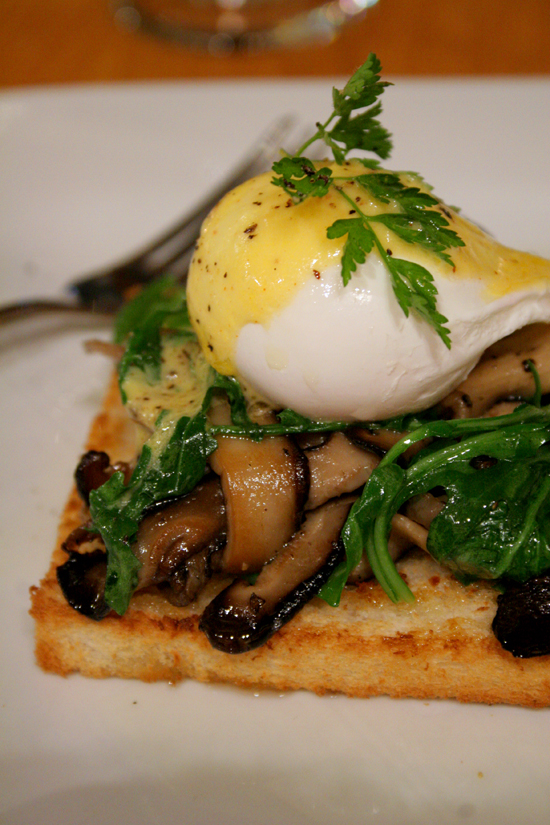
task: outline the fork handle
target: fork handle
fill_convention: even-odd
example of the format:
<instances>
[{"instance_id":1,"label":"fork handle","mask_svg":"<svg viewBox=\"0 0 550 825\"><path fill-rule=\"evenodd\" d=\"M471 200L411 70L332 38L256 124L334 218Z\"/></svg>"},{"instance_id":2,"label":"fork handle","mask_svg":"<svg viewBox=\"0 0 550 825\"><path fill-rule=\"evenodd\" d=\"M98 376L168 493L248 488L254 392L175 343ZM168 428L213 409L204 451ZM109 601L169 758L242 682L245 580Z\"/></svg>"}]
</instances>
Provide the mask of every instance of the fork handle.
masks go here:
<instances>
[{"instance_id":1,"label":"fork handle","mask_svg":"<svg viewBox=\"0 0 550 825\"><path fill-rule=\"evenodd\" d=\"M287 133L294 121L293 116L283 116L261 139L255 152L221 182L195 210L137 253L114 268L106 269L104 273L75 281L69 287L80 303L95 310L113 312L119 309L131 287L147 283L163 274L169 273L180 279L185 279L196 241L199 235L203 221L212 209L227 192L265 168L267 158L271 161L283 135Z\"/></svg>"}]
</instances>

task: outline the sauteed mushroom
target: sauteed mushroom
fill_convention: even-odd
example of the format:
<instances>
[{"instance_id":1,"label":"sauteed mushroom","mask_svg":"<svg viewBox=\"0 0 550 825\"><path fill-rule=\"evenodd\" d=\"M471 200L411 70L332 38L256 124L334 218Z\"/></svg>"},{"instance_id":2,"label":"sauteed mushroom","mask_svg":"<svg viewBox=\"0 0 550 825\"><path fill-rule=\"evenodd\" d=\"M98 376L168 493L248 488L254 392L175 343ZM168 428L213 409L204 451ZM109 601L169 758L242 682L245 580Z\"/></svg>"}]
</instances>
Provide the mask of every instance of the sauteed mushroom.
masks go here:
<instances>
[{"instance_id":1,"label":"sauteed mushroom","mask_svg":"<svg viewBox=\"0 0 550 825\"><path fill-rule=\"evenodd\" d=\"M310 449L306 451L309 464L310 484L309 496L306 505L306 509L314 509L330 499L354 491L364 484L379 462L379 458L369 450L355 445L342 433L336 432L321 446Z\"/></svg>"},{"instance_id":2,"label":"sauteed mushroom","mask_svg":"<svg viewBox=\"0 0 550 825\"><path fill-rule=\"evenodd\" d=\"M142 588L154 583L168 580L188 559L207 547L221 545L225 539L226 523L226 510L219 479L212 475L197 485L193 491L184 497L168 503L160 509L145 517L140 526L133 552L142 565L139 572L138 587Z\"/></svg>"},{"instance_id":3,"label":"sauteed mushroom","mask_svg":"<svg viewBox=\"0 0 550 825\"><path fill-rule=\"evenodd\" d=\"M516 657L525 658L550 654L550 575L548 572L532 578L523 584L511 586L505 593L498 596L497 605L497 612L493 622L493 630L502 647Z\"/></svg>"},{"instance_id":4,"label":"sauteed mushroom","mask_svg":"<svg viewBox=\"0 0 550 825\"><path fill-rule=\"evenodd\" d=\"M221 592L206 608L201 619L200 626L214 647L229 653L245 652L261 645L309 601L326 581L344 553L339 535L354 498L347 496L341 499L331 501L308 513L302 526L271 562L265 565L253 585L243 580L237 581Z\"/></svg>"},{"instance_id":5,"label":"sauteed mushroom","mask_svg":"<svg viewBox=\"0 0 550 825\"><path fill-rule=\"evenodd\" d=\"M75 473L75 481L78 492L85 504L89 506L89 498L91 491L96 489L101 486L117 471L122 471L127 477L129 474L129 468L128 464L121 462L111 465L109 456L104 452L91 450L84 454L77 467Z\"/></svg>"},{"instance_id":6,"label":"sauteed mushroom","mask_svg":"<svg viewBox=\"0 0 550 825\"><path fill-rule=\"evenodd\" d=\"M222 546L225 539L225 509L219 479L212 476L200 483L189 495L171 502L147 516L141 524L133 551L142 564L136 589L142 589L152 584L168 582L173 586L172 600L181 605L193 599L212 572L211 556ZM72 532L63 546L70 558L57 569L58 580L68 602L82 614L100 620L110 611L104 600L106 569L106 555L104 549L94 549L90 552L79 552L84 544L97 545L98 538L83 526Z\"/></svg>"},{"instance_id":7,"label":"sauteed mushroom","mask_svg":"<svg viewBox=\"0 0 550 825\"><path fill-rule=\"evenodd\" d=\"M77 552L71 551L68 559L64 564L57 568L57 579L65 597L70 605L83 615L98 621L104 618L111 611L104 599L106 571L106 555L101 549L90 552Z\"/></svg>"},{"instance_id":8,"label":"sauteed mushroom","mask_svg":"<svg viewBox=\"0 0 550 825\"><path fill-rule=\"evenodd\" d=\"M307 462L303 454L289 437L267 437L259 443L237 438L223 437L218 438L218 448L211 458L212 469L220 475L227 512L227 545L224 552L223 567L227 573L259 572L265 562L272 558L284 542L288 540L298 527L308 488L308 471Z\"/></svg>"},{"instance_id":9,"label":"sauteed mushroom","mask_svg":"<svg viewBox=\"0 0 550 825\"><path fill-rule=\"evenodd\" d=\"M543 394L550 392L550 325L540 323L526 326L488 348L480 361L465 380L440 403L441 411L454 418L465 418L482 416L499 402L514 399L528 400L535 394L535 383L527 362L532 361L538 372L541 382Z\"/></svg>"}]
</instances>

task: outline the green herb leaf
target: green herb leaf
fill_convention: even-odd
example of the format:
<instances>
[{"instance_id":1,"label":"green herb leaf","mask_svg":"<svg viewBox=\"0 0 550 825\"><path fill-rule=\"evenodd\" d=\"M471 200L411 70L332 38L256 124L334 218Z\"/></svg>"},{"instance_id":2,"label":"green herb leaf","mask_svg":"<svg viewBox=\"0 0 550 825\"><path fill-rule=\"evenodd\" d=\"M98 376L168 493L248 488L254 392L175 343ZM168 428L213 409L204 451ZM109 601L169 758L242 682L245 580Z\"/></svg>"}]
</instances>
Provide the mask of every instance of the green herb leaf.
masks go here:
<instances>
[{"instance_id":1,"label":"green herb leaf","mask_svg":"<svg viewBox=\"0 0 550 825\"><path fill-rule=\"evenodd\" d=\"M386 262L392 278L393 290L401 308L407 317L411 308L420 317L433 327L447 347L451 349L450 331L445 325L448 319L436 309L436 302L437 290L434 284L432 275L428 270L418 264L405 260L392 257Z\"/></svg>"},{"instance_id":2,"label":"green herb leaf","mask_svg":"<svg viewBox=\"0 0 550 825\"><path fill-rule=\"evenodd\" d=\"M332 170L326 166L316 170L314 163L305 157L286 157L274 163L272 169L279 177L272 178L272 183L283 188L291 197L294 202L298 203L309 197L321 197L327 194L330 188L332 176Z\"/></svg>"},{"instance_id":3,"label":"green herb leaf","mask_svg":"<svg viewBox=\"0 0 550 825\"><path fill-rule=\"evenodd\" d=\"M429 532L428 549L435 558L458 574L493 579L504 577L520 581L525 581L550 567L550 453L546 450L527 460L502 460L487 469L473 470L469 462L445 472L445 487L448 497L444 510L434 519Z\"/></svg>"},{"instance_id":4,"label":"green herb leaf","mask_svg":"<svg viewBox=\"0 0 550 825\"><path fill-rule=\"evenodd\" d=\"M161 338L163 331L178 335L183 339L195 339L195 334L191 326L186 301L185 290L178 286L172 278L166 277L153 282L145 288L131 301L125 306L119 315L115 327L115 342L127 344L118 368L120 390L125 403L124 381L130 369L137 368L145 374L149 383L154 384L158 379L160 374L162 345Z\"/></svg>"},{"instance_id":5,"label":"green herb leaf","mask_svg":"<svg viewBox=\"0 0 550 825\"><path fill-rule=\"evenodd\" d=\"M155 503L186 494L192 490L204 475L208 456L216 449L217 443L213 437L206 432L206 414L202 411L192 418L182 417L169 430L169 436L164 447L158 450L158 442L163 440L162 425L144 446L138 463L129 482L125 485L122 473L116 473L104 484L90 494L90 511L94 528L100 532L107 550L107 571L105 601L117 612L122 615L126 610L136 585L140 565L131 550L140 523L148 507Z\"/></svg>"},{"instance_id":6,"label":"green herb leaf","mask_svg":"<svg viewBox=\"0 0 550 825\"><path fill-rule=\"evenodd\" d=\"M387 453L364 486L361 497L352 507L343 532L347 553L346 569L353 569L362 551L366 551L376 577L390 598L395 601L410 598L389 554L387 544L392 517L410 499L436 488L444 488L450 500L429 528L428 547L434 556L461 575L488 578L508 577L522 581L550 567L550 449L550 406L541 408L524 405L511 414L490 419L440 420L425 424L404 438ZM342 571L335 572L321 593L331 603L336 603L345 581ZM410 446L427 438L437 439L414 458L406 469L395 463ZM499 468L478 469L473 460L481 456L497 460Z\"/></svg>"},{"instance_id":7,"label":"green herb leaf","mask_svg":"<svg viewBox=\"0 0 550 825\"><path fill-rule=\"evenodd\" d=\"M377 223L383 225L403 241L417 245L449 265L454 264L447 250L465 245L443 214L443 207L434 196L418 187L406 185L397 174L378 169L378 161L362 159L362 165L371 172L350 178L335 178L328 167L316 170L315 164L302 155L310 145L321 139L332 152L335 160L341 166L351 150L369 151L384 159L389 156L392 146L390 133L377 120L383 109L378 98L389 84L380 80L381 65L376 55L370 54L367 60L354 74L342 90L333 89L333 110L325 123L316 123L316 131L292 157L288 155L273 165L274 176L272 184L282 187L296 204L311 196L322 197L332 189L340 193L350 204L358 217L353 220L338 220L326 230L329 238L347 237L342 256L342 276L344 285L348 284L353 273L375 246L390 274L397 299L406 316L412 311L434 328L447 347L451 346L449 329L445 325L448 321L437 309L437 293L431 273L424 267L401 260L390 261L391 255L381 244L372 227ZM371 215L360 209L339 185L339 181L352 179L373 198L384 204L392 204L391 212L377 211Z\"/></svg>"},{"instance_id":8,"label":"green herb leaf","mask_svg":"<svg viewBox=\"0 0 550 825\"><path fill-rule=\"evenodd\" d=\"M344 285L348 283L358 264L364 263L367 255L371 252L376 240L373 232L368 225L361 218L337 219L327 230L327 238L332 239L347 235L342 257L342 277Z\"/></svg>"}]
</instances>

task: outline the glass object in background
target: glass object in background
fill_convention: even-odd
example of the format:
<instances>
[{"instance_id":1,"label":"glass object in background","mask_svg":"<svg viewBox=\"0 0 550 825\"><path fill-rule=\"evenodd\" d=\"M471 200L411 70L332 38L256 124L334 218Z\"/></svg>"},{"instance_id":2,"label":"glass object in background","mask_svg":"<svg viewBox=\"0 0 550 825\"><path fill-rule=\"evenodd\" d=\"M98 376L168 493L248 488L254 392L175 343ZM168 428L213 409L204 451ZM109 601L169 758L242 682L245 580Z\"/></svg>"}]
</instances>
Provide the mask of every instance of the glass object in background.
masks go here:
<instances>
[{"instance_id":1,"label":"glass object in background","mask_svg":"<svg viewBox=\"0 0 550 825\"><path fill-rule=\"evenodd\" d=\"M294 47L331 42L345 24L360 19L368 8L376 4L376 0L112 0L115 20L126 28L170 40L184 46L214 53Z\"/></svg>"}]
</instances>

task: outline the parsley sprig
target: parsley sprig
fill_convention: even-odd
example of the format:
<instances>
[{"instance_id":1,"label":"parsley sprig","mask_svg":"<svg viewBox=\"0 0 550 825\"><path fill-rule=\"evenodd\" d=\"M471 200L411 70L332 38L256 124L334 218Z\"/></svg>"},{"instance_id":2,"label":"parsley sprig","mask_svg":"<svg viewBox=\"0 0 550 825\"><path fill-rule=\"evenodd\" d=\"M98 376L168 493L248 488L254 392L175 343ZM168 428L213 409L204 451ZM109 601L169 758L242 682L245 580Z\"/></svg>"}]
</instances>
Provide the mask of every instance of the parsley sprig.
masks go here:
<instances>
[{"instance_id":1,"label":"parsley sprig","mask_svg":"<svg viewBox=\"0 0 550 825\"><path fill-rule=\"evenodd\" d=\"M322 140L331 150L337 164L343 164L349 152L356 149L372 152L385 160L392 150L391 135L378 121L382 108L378 99L389 83L380 80L381 65L376 55L371 54L342 90L333 89L333 111L325 123L316 123L316 131L293 156L286 155L273 165L273 184L282 187L291 197L294 203L299 203L309 197L323 197L333 188L352 206L354 217L335 221L326 231L329 238L346 237L342 259L342 275L344 286L349 282L358 265L364 263L368 254L375 249L388 271L396 298L406 317L412 311L433 327L448 348L451 344L447 320L437 309L437 291L432 274L424 266L405 259L395 257L383 245L375 229L376 224L383 226L405 242L419 246L449 265L454 266L448 250L465 244L450 227L440 200L416 186L405 185L398 175L378 168L378 161L361 159L366 173L352 177L336 176L328 165L318 168L304 153L316 140ZM384 204L391 204L391 211L385 210L369 215L345 191L342 184L351 180L371 197Z\"/></svg>"}]
</instances>

